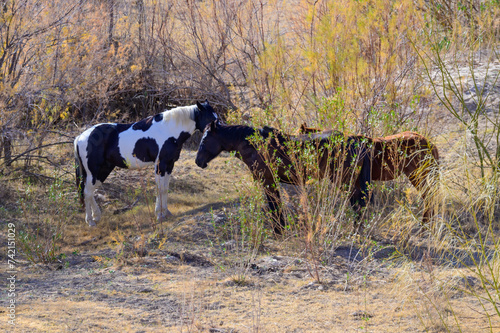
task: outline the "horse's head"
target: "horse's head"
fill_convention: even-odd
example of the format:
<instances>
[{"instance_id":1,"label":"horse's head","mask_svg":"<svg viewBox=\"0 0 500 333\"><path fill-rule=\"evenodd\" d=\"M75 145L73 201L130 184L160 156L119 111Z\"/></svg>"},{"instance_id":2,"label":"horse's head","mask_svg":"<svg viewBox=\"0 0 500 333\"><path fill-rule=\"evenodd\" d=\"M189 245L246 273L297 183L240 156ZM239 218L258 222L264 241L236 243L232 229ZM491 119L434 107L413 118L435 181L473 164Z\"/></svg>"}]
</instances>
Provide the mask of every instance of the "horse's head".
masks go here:
<instances>
[{"instance_id":1,"label":"horse's head","mask_svg":"<svg viewBox=\"0 0 500 333\"><path fill-rule=\"evenodd\" d=\"M217 132L219 125L218 121L213 121L207 125L204 134L200 143L195 162L198 166L202 168L206 168L209 162L217 156L219 155L223 148L222 147L219 136Z\"/></svg>"},{"instance_id":2,"label":"horse's head","mask_svg":"<svg viewBox=\"0 0 500 333\"><path fill-rule=\"evenodd\" d=\"M205 102L201 103L197 102L196 105L198 110L195 111L195 115L196 129L203 131L208 124L218 119L218 117L211 105L209 103L207 99Z\"/></svg>"}]
</instances>

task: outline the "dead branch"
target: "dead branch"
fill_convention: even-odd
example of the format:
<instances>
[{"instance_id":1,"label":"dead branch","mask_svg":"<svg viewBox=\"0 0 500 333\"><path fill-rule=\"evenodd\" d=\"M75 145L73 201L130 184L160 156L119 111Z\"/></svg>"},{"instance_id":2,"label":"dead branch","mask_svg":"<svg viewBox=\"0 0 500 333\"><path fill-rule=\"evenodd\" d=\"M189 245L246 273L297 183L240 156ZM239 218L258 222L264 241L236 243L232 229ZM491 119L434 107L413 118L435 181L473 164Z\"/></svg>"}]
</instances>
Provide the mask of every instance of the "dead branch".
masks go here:
<instances>
[{"instance_id":1,"label":"dead branch","mask_svg":"<svg viewBox=\"0 0 500 333\"><path fill-rule=\"evenodd\" d=\"M73 144L73 141L65 141L63 142L59 142L47 144L35 147L36 148L29 149L17 155L11 159L10 163L12 163L31 152L35 151L52 146L58 145L69 144ZM1 165L0 163L0 168L7 164L7 162L5 160Z\"/></svg>"}]
</instances>

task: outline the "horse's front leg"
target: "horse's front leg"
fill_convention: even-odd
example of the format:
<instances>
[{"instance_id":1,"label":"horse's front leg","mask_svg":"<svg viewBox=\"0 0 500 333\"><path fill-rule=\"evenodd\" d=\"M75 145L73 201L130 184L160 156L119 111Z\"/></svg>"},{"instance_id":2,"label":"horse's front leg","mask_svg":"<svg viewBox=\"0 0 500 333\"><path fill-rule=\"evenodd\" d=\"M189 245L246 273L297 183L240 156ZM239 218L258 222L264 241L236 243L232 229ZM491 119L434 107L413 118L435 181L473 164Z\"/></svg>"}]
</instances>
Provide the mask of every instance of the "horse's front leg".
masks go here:
<instances>
[{"instance_id":1,"label":"horse's front leg","mask_svg":"<svg viewBox=\"0 0 500 333\"><path fill-rule=\"evenodd\" d=\"M157 219L160 222L165 220L173 214L168 210L168 191L171 173L173 168L174 161L170 161L166 163L157 163L155 177L157 189L157 193L155 211Z\"/></svg>"},{"instance_id":2,"label":"horse's front leg","mask_svg":"<svg viewBox=\"0 0 500 333\"><path fill-rule=\"evenodd\" d=\"M280 195L277 184L273 183L264 183L264 188L269 208L272 214L273 218L273 227L276 234L281 234L284 229L286 225L282 210L281 209L281 202Z\"/></svg>"}]
</instances>

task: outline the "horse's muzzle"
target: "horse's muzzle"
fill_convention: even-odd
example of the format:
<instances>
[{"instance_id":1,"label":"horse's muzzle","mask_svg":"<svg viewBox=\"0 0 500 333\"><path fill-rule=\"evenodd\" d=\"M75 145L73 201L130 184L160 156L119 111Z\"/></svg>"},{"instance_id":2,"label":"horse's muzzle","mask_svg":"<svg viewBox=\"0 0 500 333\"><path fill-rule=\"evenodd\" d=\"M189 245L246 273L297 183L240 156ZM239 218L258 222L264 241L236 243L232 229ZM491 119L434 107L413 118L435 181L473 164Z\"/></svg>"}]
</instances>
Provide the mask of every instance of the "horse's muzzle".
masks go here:
<instances>
[{"instance_id":1,"label":"horse's muzzle","mask_svg":"<svg viewBox=\"0 0 500 333\"><path fill-rule=\"evenodd\" d=\"M196 159L195 161L196 165L203 169L207 167L208 163L200 161L201 160Z\"/></svg>"}]
</instances>

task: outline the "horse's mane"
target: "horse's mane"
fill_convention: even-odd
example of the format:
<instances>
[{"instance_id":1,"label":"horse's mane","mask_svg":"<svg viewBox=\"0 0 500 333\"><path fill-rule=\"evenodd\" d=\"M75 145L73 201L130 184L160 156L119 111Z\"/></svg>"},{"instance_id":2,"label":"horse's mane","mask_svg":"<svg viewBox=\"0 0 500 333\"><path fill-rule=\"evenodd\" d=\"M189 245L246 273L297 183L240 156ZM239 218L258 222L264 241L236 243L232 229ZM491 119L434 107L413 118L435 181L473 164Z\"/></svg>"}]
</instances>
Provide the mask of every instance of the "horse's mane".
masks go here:
<instances>
[{"instance_id":1,"label":"horse's mane","mask_svg":"<svg viewBox=\"0 0 500 333\"><path fill-rule=\"evenodd\" d=\"M296 135L291 135L284 133L278 129L272 127L266 126L260 129L259 129L244 125L221 125L219 128L223 130L226 136L238 141L245 140L250 136L257 132L264 138L266 139L271 136L279 142L282 143L290 140L299 141L304 141L317 140L328 139L334 136L343 136L343 133L336 131L328 131L317 133L306 134Z\"/></svg>"},{"instance_id":2,"label":"horse's mane","mask_svg":"<svg viewBox=\"0 0 500 333\"><path fill-rule=\"evenodd\" d=\"M185 124L190 121L194 121L195 119L195 111L197 110L197 106L196 105L192 105L190 106L184 106L173 108L173 109L162 112L163 116L163 121L166 122L171 121L175 121L179 123Z\"/></svg>"},{"instance_id":3,"label":"horse's mane","mask_svg":"<svg viewBox=\"0 0 500 333\"><path fill-rule=\"evenodd\" d=\"M245 140L250 136L254 134L256 130L252 127L244 125L219 125L219 130L223 130L227 136L228 136L235 140L242 141L240 140Z\"/></svg>"},{"instance_id":4,"label":"horse's mane","mask_svg":"<svg viewBox=\"0 0 500 333\"><path fill-rule=\"evenodd\" d=\"M263 137L266 138L270 135L269 134L277 135L281 136L282 135L281 131L275 128L268 126L264 126L261 130L260 128L260 132Z\"/></svg>"}]
</instances>

